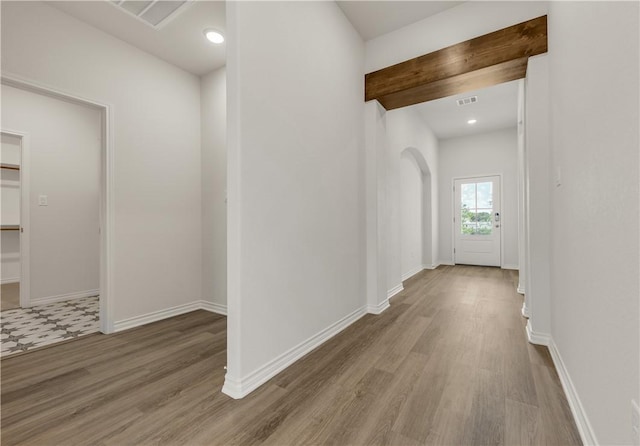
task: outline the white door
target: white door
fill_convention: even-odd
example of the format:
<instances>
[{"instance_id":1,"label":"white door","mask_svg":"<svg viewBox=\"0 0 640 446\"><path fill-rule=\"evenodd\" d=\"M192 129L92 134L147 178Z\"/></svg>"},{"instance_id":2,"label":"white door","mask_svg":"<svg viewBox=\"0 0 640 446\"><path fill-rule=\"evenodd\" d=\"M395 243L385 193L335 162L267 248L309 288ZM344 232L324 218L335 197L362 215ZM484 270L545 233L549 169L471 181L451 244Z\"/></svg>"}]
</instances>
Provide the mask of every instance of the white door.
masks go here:
<instances>
[{"instance_id":1,"label":"white door","mask_svg":"<svg viewBox=\"0 0 640 446\"><path fill-rule=\"evenodd\" d=\"M455 236L454 263L459 264L494 266L501 266L501 225L500 202L500 176L491 176L489 177L468 178L455 180L454 188L455 202L454 232Z\"/></svg>"}]
</instances>

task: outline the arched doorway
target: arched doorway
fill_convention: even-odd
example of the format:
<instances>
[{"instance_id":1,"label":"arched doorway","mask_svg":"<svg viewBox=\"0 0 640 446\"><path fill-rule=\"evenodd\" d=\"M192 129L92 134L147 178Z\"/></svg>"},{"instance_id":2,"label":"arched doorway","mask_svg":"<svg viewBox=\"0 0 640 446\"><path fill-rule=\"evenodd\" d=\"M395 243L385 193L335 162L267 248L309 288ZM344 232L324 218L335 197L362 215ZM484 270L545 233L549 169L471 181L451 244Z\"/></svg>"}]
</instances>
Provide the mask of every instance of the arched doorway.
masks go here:
<instances>
[{"instance_id":1,"label":"arched doorway","mask_svg":"<svg viewBox=\"0 0 640 446\"><path fill-rule=\"evenodd\" d=\"M402 281L425 268L432 268L434 264L434 248L435 244L433 226L433 215L432 178L431 171L424 156L417 148L409 147L401 151L400 174L401 189L400 200L400 231L401 253Z\"/></svg>"}]
</instances>

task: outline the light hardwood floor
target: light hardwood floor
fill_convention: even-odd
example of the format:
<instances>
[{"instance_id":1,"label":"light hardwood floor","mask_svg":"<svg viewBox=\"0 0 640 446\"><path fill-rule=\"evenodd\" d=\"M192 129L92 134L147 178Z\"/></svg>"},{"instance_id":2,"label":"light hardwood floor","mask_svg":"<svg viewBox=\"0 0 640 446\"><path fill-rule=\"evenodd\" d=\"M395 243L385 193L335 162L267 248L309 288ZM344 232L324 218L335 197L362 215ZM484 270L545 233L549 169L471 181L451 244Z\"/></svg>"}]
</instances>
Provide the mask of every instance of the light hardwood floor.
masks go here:
<instances>
[{"instance_id":1,"label":"light hardwood floor","mask_svg":"<svg viewBox=\"0 0 640 446\"><path fill-rule=\"evenodd\" d=\"M19 283L17 282L0 285L0 311L4 311L9 310L20 308L19 293Z\"/></svg>"},{"instance_id":2,"label":"light hardwood floor","mask_svg":"<svg viewBox=\"0 0 640 446\"><path fill-rule=\"evenodd\" d=\"M226 318L199 311L114 335L92 335L76 341L2 360L2 445L132 445L155 444L178 445L300 445L305 444L362 445L474 444L479 445L580 445L579 437L547 349L527 344L520 310L523 298L515 293L515 273L494 268L456 266L421 272L405 283L405 291L393 298L391 307L380 316L367 315L244 399L235 401L220 393L226 358Z\"/></svg>"}]
</instances>

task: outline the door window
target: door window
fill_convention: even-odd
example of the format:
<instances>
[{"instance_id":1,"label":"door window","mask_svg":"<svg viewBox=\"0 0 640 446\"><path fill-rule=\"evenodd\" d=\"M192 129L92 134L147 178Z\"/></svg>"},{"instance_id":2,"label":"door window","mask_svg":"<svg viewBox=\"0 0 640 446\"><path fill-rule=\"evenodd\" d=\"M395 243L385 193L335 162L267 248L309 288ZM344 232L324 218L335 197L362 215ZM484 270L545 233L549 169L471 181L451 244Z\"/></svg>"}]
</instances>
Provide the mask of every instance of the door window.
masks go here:
<instances>
[{"instance_id":1,"label":"door window","mask_svg":"<svg viewBox=\"0 0 640 446\"><path fill-rule=\"evenodd\" d=\"M460 226L462 235L491 235L493 226L492 218L493 208L493 182L464 183L460 189L461 199L461 224Z\"/></svg>"}]
</instances>

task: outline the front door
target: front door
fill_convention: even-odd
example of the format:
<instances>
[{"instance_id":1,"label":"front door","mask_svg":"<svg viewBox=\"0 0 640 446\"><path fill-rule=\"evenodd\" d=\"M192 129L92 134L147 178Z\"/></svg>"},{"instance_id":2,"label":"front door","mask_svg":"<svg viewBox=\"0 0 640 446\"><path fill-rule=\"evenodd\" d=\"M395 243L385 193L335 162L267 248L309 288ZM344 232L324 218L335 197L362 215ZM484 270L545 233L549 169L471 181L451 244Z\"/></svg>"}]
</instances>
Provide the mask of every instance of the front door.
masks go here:
<instances>
[{"instance_id":1,"label":"front door","mask_svg":"<svg viewBox=\"0 0 640 446\"><path fill-rule=\"evenodd\" d=\"M494 266L501 266L501 227L500 202L500 176L495 176L486 177L468 178L455 180L454 188L455 202L454 232L455 236L454 263L459 264Z\"/></svg>"}]
</instances>

